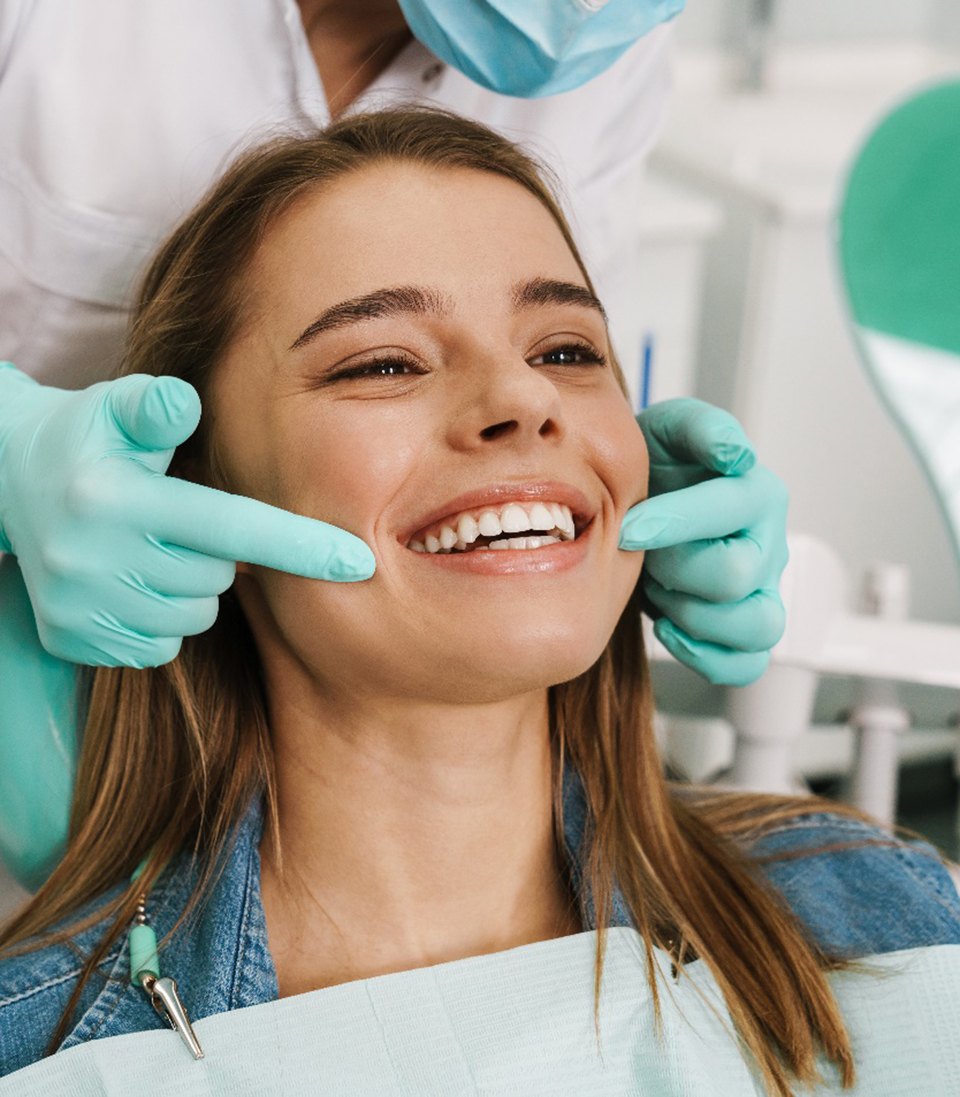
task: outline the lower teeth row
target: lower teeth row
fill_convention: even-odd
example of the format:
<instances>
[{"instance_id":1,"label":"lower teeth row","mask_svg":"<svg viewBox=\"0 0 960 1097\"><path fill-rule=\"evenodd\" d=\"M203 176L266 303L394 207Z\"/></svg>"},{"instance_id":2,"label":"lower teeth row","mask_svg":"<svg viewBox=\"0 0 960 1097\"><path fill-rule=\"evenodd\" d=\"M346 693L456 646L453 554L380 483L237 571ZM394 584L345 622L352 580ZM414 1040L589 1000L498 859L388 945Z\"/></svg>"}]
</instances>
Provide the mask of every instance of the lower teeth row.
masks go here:
<instances>
[{"instance_id":1,"label":"lower teeth row","mask_svg":"<svg viewBox=\"0 0 960 1097\"><path fill-rule=\"evenodd\" d=\"M547 535L540 537L519 537L493 541L486 547L490 549L533 549L559 542L561 538ZM481 551L485 546L478 546L474 551Z\"/></svg>"},{"instance_id":2,"label":"lower teeth row","mask_svg":"<svg viewBox=\"0 0 960 1097\"><path fill-rule=\"evenodd\" d=\"M495 540L486 545L478 545L472 548L464 543L460 543L448 549L439 548L435 554L450 554L455 552L495 550L514 549L534 549L561 542L561 538L557 536L544 535L540 536L514 537ZM418 542L412 542L410 546L414 551L428 553L428 549Z\"/></svg>"}]
</instances>

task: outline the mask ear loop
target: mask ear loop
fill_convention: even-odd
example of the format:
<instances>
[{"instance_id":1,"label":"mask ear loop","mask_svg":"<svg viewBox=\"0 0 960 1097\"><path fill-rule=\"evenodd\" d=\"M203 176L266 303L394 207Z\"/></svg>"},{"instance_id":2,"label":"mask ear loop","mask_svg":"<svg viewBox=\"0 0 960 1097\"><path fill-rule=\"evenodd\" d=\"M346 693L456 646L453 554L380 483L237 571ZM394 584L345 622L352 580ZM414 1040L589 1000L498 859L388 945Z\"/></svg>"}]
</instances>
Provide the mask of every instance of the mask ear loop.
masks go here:
<instances>
[{"instance_id":1,"label":"mask ear loop","mask_svg":"<svg viewBox=\"0 0 960 1097\"><path fill-rule=\"evenodd\" d=\"M169 976L161 976L159 962L156 935L146 910L146 892L142 891L139 895L133 924L130 931L129 940L131 982L140 985L150 1000L154 1008L179 1034L195 1059L202 1059L204 1054L190 1021L189 1016L179 996L176 981ZM131 881L136 882L146 867L147 859L143 860L132 875Z\"/></svg>"}]
</instances>

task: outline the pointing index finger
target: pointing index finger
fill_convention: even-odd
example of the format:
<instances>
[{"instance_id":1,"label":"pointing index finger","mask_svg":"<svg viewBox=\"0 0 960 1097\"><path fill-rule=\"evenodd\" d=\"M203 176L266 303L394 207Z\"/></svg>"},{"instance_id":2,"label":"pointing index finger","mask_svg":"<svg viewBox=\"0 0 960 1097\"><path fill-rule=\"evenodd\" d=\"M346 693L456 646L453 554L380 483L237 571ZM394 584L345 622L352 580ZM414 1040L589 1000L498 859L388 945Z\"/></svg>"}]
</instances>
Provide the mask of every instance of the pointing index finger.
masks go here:
<instances>
[{"instance_id":1,"label":"pointing index finger","mask_svg":"<svg viewBox=\"0 0 960 1097\"><path fill-rule=\"evenodd\" d=\"M161 540L216 557L259 565L307 578L350 582L369 578L375 572L375 558L365 542L341 528L255 500L185 481L164 477L159 495L151 498L147 523Z\"/></svg>"},{"instance_id":2,"label":"pointing index finger","mask_svg":"<svg viewBox=\"0 0 960 1097\"><path fill-rule=\"evenodd\" d=\"M727 537L753 527L772 509L778 509L773 484L764 483L766 470L758 466L745 476L717 477L686 488L656 496L640 503L628 511L622 523L620 548L637 550L642 549L652 550L694 541ZM777 479L769 474L771 482Z\"/></svg>"}]
</instances>

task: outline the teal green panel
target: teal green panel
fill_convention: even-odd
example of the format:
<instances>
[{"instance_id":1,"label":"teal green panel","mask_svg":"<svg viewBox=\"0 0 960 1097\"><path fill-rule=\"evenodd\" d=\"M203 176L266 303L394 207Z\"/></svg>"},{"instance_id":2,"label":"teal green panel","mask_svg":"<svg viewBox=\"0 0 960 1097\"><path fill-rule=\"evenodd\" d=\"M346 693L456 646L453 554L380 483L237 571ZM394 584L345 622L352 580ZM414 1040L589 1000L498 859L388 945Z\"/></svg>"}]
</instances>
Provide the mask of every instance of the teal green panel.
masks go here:
<instances>
[{"instance_id":1,"label":"teal green panel","mask_svg":"<svg viewBox=\"0 0 960 1097\"><path fill-rule=\"evenodd\" d=\"M901 338L960 353L960 80L925 90L890 113L867 140L852 169L840 212L839 227L840 258L854 317L859 324Z\"/></svg>"}]
</instances>

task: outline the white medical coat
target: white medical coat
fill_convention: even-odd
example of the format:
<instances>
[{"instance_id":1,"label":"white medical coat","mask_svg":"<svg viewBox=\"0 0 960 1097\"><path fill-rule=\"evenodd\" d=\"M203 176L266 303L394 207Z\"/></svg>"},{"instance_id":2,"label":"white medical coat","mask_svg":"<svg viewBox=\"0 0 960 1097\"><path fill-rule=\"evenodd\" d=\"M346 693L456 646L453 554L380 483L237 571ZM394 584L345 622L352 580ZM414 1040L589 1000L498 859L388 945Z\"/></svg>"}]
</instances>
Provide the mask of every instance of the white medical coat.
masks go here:
<instances>
[{"instance_id":1,"label":"white medical coat","mask_svg":"<svg viewBox=\"0 0 960 1097\"><path fill-rule=\"evenodd\" d=\"M325 95L294 0L0 0L0 359L8 359L43 382L76 389L108 376L119 360L125 326L139 276L156 245L192 206L239 150L269 135L328 123ZM560 176L579 241L613 319L631 306L629 266L636 256L629 221L633 182L660 124L667 90L666 28L659 28L628 51L612 68L583 88L547 99L519 100L489 92L442 63L414 39L350 109L414 100L430 102L478 120L531 148Z\"/></svg>"}]
</instances>

